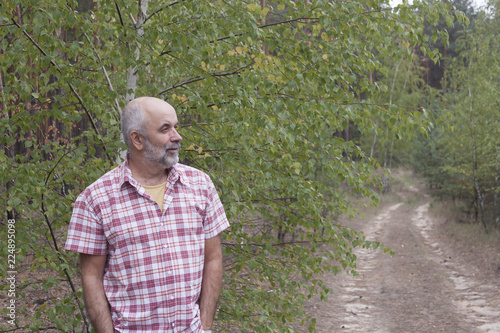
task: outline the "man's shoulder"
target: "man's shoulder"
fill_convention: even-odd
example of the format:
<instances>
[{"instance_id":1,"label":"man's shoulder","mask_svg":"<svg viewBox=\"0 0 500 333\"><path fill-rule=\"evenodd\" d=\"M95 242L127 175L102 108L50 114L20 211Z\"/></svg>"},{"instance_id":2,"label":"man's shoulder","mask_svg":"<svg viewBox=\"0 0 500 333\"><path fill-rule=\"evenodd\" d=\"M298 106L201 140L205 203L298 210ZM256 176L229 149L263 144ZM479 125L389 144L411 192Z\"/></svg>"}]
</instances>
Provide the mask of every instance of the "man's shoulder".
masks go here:
<instances>
[{"instance_id":1,"label":"man's shoulder","mask_svg":"<svg viewBox=\"0 0 500 333\"><path fill-rule=\"evenodd\" d=\"M95 196L99 196L103 193L112 191L120 186L120 183L123 178L122 175L123 164L121 164L110 170L100 177L87 187L81 194L81 196L90 197Z\"/></svg>"}]
</instances>

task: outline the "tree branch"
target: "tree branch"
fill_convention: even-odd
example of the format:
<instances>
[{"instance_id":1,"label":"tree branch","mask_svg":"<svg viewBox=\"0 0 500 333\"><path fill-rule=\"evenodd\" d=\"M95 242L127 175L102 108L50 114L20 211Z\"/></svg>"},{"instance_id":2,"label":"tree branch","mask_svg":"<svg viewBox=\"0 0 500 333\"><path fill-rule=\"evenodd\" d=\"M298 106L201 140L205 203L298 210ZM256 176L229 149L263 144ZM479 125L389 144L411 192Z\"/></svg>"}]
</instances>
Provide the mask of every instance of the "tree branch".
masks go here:
<instances>
[{"instance_id":1,"label":"tree branch","mask_svg":"<svg viewBox=\"0 0 500 333\"><path fill-rule=\"evenodd\" d=\"M115 6L116 8L118 13L121 25L124 26L124 24L120 8L119 7L117 2L115 1L114 0Z\"/></svg>"},{"instance_id":2,"label":"tree branch","mask_svg":"<svg viewBox=\"0 0 500 333\"><path fill-rule=\"evenodd\" d=\"M44 56L47 56L47 52L46 54L45 52L28 33L26 30L22 30L23 33L31 42ZM55 67L56 67L59 72L61 72L59 67L51 58L50 63ZM21 28L21 27L12 17L13 24L17 26L20 30Z\"/></svg>"},{"instance_id":3,"label":"tree branch","mask_svg":"<svg viewBox=\"0 0 500 333\"><path fill-rule=\"evenodd\" d=\"M161 95L167 92L176 88L181 87L185 85L199 81L204 80L204 78L200 76L196 76L198 77L193 78L175 85L160 92L157 94Z\"/></svg>"},{"instance_id":4,"label":"tree branch","mask_svg":"<svg viewBox=\"0 0 500 333\"><path fill-rule=\"evenodd\" d=\"M71 83L68 83L70 88L73 93L77 98L89 119L94 130L98 136L100 142L101 142L104 152L106 156L110 162L114 162L108 154L105 143L104 142L96 124L90 112L84 104L82 99L74 87Z\"/></svg>"},{"instance_id":5,"label":"tree branch","mask_svg":"<svg viewBox=\"0 0 500 333\"><path fill-rule=\"evenodd\" d=\"M294 22L305 21L309 20L308 23L311 20L317 21L319 19L315 18L308 18L300 17L302 18L298 18L285 21L282 21L274 23L265 24L257 27L259 29L265 28L278 25L290 23ZM238 34L236 34L232 36L227 36L212 40L208 43L213 43L219 41L225 40L234 37L241 36L244 34L242 33Z\"/></svg>"},{"instance_id":6,"label":"tree branch","mask_svg":"<svg viewBox=\"0 0 500 333\"><path fill-rule=\"evenodd\" d=\"M144 24L153 16L159 12L167 8L179 3L179 1L175 1L155 11L148 16L147 17L144 22Z\"/></svg>"},{"instance_id":7,"label":"tree branch","mask_svg":"<svg viewBox=\"0 0 500 333\"><path fill-rule=\"evenodd\" d=\"M257 29L261 29L273 26L290 23L296 22L305 21L308 23L314 23L319 21L319 19L318 18L314 18L300 17L302 18L291 19L289 20L272 23L265 24L257 27L259 28ZM368 14L376 12L389 11L393 9L391 8L382 8L382 9L367 11L359 14L361 15ZM216 39L210 41L210 43L215 43L213 42L225 40L230 38L243 35L243 33L239 33L241 34L236 34L232 36L227 36ZM332 21L338 21L341 19L336 19Z\"/></svg>"},{"instance_id":8,"label":"tree branch","mask_svg":"<svg viewBox=\"0 0 500 333\"><path fill-rule=\"evenodd\" d=\"M114 89L106 70L105 65L101 65L102 69L108 84L108 87L110 91L114 92ZM89 37L88 37L87 33L84 33L85 36L87 40L93 49L95 54L99 61L99 62L103 62L98 52L91 42ZM120 117L121 113L121 109L118 101L116 97L114 100L116 109L118 112L118 117Z\"/></svg>"}]
</instances>

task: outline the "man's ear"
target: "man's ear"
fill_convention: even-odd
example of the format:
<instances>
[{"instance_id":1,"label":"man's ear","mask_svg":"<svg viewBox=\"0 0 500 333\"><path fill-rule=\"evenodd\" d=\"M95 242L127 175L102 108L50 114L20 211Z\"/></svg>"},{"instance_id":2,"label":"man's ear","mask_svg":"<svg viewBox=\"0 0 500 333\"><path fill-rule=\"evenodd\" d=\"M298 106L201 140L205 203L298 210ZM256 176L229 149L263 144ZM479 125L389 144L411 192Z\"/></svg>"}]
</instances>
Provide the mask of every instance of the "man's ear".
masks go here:
<instances>
[{"instance_id":1,"label":"man's ear","mask_svg":"<svg viewBox=\"0 0 500 333\"><path fill-rule=\"evenodd\" d=\"M129 135L130 135L131 142L135 149L141 151L144 149L145 145L145 139L139 132L135 131L131 131Z\"/></svg>"}]
</instances>

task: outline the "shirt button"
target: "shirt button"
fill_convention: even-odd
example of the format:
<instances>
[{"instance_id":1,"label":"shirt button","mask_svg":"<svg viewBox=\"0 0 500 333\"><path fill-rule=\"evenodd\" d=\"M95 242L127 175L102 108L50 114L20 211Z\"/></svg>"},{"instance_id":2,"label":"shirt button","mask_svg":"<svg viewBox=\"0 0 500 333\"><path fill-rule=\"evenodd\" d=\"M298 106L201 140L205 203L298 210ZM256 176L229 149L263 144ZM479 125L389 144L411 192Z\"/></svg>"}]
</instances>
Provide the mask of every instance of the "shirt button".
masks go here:
<instances>
[{"instance_id":1,"label":"shirt button","mask_svg":"<svg viewBox=\"0 0 500 333\"><path fill-rule=\"evenodd\" d=\"M169 247L165 244L165 245L162 246L165 248Z\"/></svg>"},{"instance_id":2,"label":"shirt button","mask_svg":"<svg viewBox=\"0 0 500 333\"><path fill-rule=\"evenodd\" d=\"M170 299L173 300L174 298L174 296L170 296Z\"/></svg>"}]
</instances>

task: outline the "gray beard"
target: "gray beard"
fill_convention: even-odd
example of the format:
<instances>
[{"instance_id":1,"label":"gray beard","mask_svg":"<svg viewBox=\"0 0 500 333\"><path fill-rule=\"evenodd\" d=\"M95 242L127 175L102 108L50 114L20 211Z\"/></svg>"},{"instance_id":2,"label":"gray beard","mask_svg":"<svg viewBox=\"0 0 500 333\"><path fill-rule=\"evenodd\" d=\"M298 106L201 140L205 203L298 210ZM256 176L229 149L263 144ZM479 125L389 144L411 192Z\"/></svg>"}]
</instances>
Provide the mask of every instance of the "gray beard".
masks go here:
<instances>
[{"instance_id":1,"label":"gray beard","mask_svg":"<svg viewBox=\"0 0 500 333\"><path fill-rule=\"evenodd\" d=\"M164 146L156 145L152 144L149 140L145 140L145 146L144 157L149 163L157 165L166 169L168 169L179 162L178 151L174 153L167 150L169 149L176 148L180 148L180 143L173 144L169 146Z\"/></svg>"}]
</instances>

